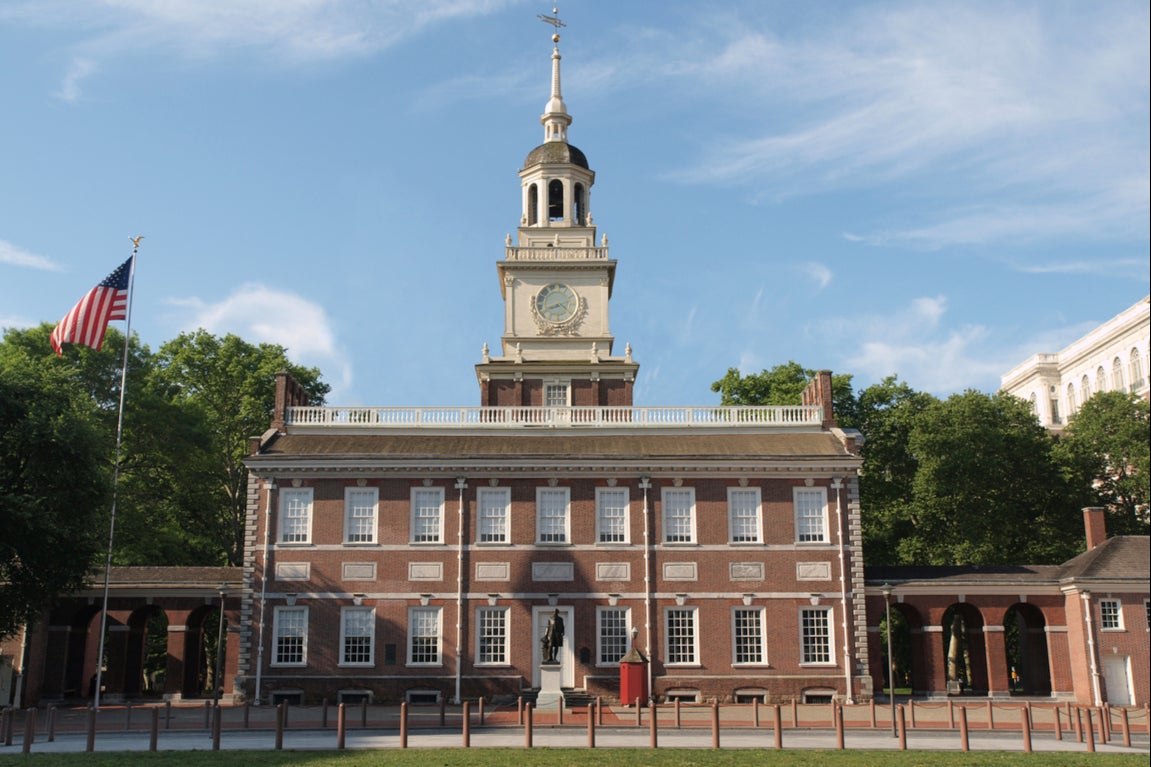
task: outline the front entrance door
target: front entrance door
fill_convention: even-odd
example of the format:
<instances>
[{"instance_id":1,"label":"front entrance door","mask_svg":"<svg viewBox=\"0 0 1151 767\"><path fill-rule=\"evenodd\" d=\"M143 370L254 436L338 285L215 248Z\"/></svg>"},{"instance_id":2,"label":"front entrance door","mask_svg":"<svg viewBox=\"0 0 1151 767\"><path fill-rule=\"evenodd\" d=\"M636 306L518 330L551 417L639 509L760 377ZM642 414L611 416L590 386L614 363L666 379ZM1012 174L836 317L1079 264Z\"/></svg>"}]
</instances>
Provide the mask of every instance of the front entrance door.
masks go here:
<instances>
[{"instance_id":1,"label":"front entrance door","mask_svg":"<svg viewBox=\"0 0 1151 767\"><path fill-rule=\"evenodd\" d=\"M533 645L532 686L538 688L541 683L539 668L543 659L540 643L546 632L548 622L556 609L564 622L564 643L557 653L557 658L560 662L562 673L562 687L571 688L575 686L575 666L573 648L573 607L538 606L533 608Z\"/></svg>"},{"instance_id":2,"label":"front entrance door","mask_svg":"<svg viewBox=\"0 0 1151 767\"><path fill-rule=\"evenodd\" d=\"M1107 655L1102 658L1103 673L1106 686L1106 701L1113 705L1132 705L1129 661L1128 656Z\"/></svg>"}]
</instances>

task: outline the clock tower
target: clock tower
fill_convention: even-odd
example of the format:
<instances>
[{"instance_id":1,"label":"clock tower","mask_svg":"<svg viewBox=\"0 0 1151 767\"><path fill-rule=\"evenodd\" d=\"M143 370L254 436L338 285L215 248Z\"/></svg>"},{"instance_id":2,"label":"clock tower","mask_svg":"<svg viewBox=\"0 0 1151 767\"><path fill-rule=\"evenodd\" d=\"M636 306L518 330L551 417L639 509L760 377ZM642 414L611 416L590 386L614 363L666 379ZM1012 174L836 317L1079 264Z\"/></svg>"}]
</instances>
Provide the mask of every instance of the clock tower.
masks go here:
<instances>
[{"instance_id":1,"label":"clock tower","mask_svg":"<svg viewBox=\"0 0 1151 767\"><path fill-rule=\"evenodd\" d=\"M610 258L606 234L599 238L591 215L590 196L595 177L583 152L567 142L567 130L572 121L561 94L559 33L553 35L551 94L540 120L544 128L544 143L529 152L520 171L522 211L515 241L507 235L504 259L496 263L504 308L504 329L498 354L492 354L485 343L482 362L476 366L483 406L617 406L630 407L638 364L632 360L629 346L622 356L613 356L615 343L609 326L609 305L617 263ZM555 17L540 17L557 28L564 25Z\"/></svg>"}]
</instances>

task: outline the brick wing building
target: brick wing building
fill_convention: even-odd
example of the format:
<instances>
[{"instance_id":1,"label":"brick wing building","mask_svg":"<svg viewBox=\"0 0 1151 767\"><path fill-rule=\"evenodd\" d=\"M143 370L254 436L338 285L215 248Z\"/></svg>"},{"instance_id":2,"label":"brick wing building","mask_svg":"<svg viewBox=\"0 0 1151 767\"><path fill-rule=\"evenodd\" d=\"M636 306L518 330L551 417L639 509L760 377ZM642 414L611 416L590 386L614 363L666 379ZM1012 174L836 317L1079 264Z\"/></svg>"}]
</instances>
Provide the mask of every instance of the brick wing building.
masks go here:
<instances>
[{"instance_id":1,"label":"brick wing building","mask_svg":"<svg viewBox=\"0 0 1151 767\"><path fill-rule=\"evenodd\" d=\"M550 617L562 617L561 680L568 693L616 694L620 659L634 646L648 661L646 687L659 698L853 697L870 694L864 604L851 596L863 588L855 438L837 428L831 408L831 376L825 371L810 383L802 406L739 408L635 408L631 397L638 368L629 347L618 353L608 318L616 264L592 220L590 197L595 178L584 153L566 141L571 120L561 94L557 35L542 145L530 151L521 170L519 227L496 265L506 313L500 347L476 364L480 405L460 408L310 408L293 380L278 380L276 422L251 450L247 549L237 692L254 699L449 699L516 694L540 687L541 637Z\"/></svg>"}]
</instances>

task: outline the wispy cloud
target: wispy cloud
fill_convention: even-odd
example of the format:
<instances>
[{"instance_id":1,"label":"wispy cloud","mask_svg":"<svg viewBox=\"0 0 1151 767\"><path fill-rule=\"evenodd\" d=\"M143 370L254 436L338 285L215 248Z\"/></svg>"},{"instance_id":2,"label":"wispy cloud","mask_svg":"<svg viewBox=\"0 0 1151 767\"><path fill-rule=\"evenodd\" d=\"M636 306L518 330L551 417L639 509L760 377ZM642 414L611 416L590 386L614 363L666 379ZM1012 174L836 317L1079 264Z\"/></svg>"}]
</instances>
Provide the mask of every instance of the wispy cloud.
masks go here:
<instances>
[{"instance_id":1,"label":"wispy cloud","mask_svg":"<svg viewBox=\"0 0 1151 767\"><path fill-rule=\"evenodd\" d=\"M708 28L687 44L673 47L683 58L698 57L697 67L671 65L672 76L710 86L709 99L739 101L741 120L728 122L726 137L700 148L699 159L674 176L683 182L748 186L767 201L852 188L913 184L918 203L929 202L932 208L880 231L851 233L858 241L927 249L961 244L1068 237L1143 238L1148 224L1149 8L1139 3L1047 7L1026 3L988 7L975 4L865 4L839 16L839 23L810 26L785 37L754 31L764 25L742 24Z\"/></svg>"},{"instance_id":2,"label":"wispy cloud","mask_svg":"<svg viewBox=\"0 0 1151 767\"><path fill-rule=\"evenodd\" d=\"M179 324L184 332L202 328L214 334L233 333L252 343L266 342L284 346L292 360L297 363L338 371L336 379L329 381L334 399L340 390L351 386L353 378L352 366L346 353L339 344L330 318L322 307L297 294L254 283L240 285L230 296L212 304L197 298L173 299L169 301L181 317Z\"/></svg>"},{"instance_id":3,"label":"wispy cloud","mask_svg":"<svg viewBox=\"0 0 1151 767\"><path fill-rule=\"evenodd\" d=\"M46 257L31 253L5 240L0 240L0 264L4 264L46 271L62 271L62 267L57 263Z\"/></svg>"},{"instance_id":4,"label":"wispy cloud","mask_svg":"<svg viewBox=\"0 0 1151 767\"><path fill-rule=\"evenodd\" d=\"M80 97L80 83L97 69L101 61L117 58L142 50L160 50L190 59L202 60L243 51L288 64L359 57L374 54L416 34L431 25L457 18L492 13L512 0L364 0L355 3L342 0L91 0L80 4L67 0L13 0L0 9L0 21L37 27L61 27L82 31L58 94L66 102Z\"/></svg>"},{"instance_id":5,"label":"wispy cloud","mask_svg":"<svg viewBox=\"0 0 1151 767\"><path fill-rule=\"evenodd\" d=\"M825 289L832 281L834 275L830 268L823 264L815 262L809 262L798 265L799 271L813 281L819 290Z\"/></svg>"}]
</instances>

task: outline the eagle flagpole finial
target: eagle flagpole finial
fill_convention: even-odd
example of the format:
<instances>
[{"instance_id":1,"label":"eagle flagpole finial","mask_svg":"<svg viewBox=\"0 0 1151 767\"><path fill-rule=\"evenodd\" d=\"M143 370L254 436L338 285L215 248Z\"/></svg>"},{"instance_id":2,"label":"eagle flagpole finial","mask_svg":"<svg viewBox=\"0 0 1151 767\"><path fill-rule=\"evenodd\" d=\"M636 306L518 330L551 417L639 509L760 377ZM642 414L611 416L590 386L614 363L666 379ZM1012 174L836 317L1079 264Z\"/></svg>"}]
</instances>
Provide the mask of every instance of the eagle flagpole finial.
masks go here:
<instances>
[{"instance_id":1,"label":"eagle flagpole finial","mask_svg":"<svg viewBox=\"0 0 1151 767\"><path fill-rule=\"evenodd\" d=\"M145 236L140 235L142 236L130 237L130 239L133 243L134 249L138 249L140 242Z\"/></svg>"}]
</instances>

